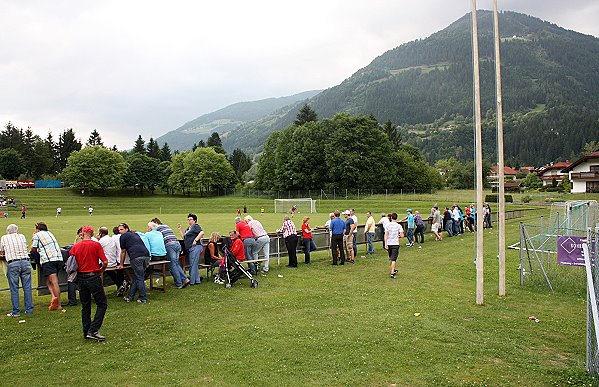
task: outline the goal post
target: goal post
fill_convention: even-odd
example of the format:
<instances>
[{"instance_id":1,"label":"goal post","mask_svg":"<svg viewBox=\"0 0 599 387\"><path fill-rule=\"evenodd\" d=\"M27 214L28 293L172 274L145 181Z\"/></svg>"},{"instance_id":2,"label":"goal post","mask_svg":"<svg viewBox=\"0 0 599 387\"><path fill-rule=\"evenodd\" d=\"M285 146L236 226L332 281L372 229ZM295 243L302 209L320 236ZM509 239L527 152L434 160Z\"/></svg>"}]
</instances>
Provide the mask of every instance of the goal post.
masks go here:
<instances>
[{"instance_id":1,"label":"goal post","mask_svg":"<svg viewBox=\"0 0 599 387\"><path fill-rule=\"evenodd\" d=\"M292 208L296 207L295 208L295 213L316 213L316 200L309 198L300 198L296 199L274 199L274 205L275 213L292 213Z\"/></svg>"}]
</instances>

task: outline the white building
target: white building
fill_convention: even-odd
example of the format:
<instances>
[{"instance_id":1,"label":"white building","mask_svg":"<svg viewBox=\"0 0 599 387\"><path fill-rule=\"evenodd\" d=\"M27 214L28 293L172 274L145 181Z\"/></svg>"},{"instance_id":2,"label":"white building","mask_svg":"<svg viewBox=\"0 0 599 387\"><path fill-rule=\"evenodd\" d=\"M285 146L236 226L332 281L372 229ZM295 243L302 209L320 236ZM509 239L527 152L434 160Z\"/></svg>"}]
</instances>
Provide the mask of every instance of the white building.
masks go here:
<instances>
[{"instance_id":1,"label":"white building","mask_svg":"<svg viewBox=\"0 0 599 387\"><path fill-rule=\"evenodd\" d=\"M561 171L561 172L569 174L569 178L572 184L572 188L571 193L585 193L599 192L599 150L586 155L572 163L571 165Z\"/></svg>"}]
</instances>

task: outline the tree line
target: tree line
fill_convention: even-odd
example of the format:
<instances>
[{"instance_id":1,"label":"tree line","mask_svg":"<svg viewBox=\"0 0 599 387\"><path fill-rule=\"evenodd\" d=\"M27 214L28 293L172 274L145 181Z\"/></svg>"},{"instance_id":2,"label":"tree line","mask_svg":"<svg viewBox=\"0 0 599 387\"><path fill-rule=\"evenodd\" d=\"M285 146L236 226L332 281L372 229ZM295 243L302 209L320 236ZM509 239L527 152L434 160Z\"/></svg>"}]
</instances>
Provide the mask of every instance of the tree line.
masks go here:
<instances>
[{"instance_id":1,"label":"tree line","mask_svg":"<svg viewBox=\"0 0 599 387\"><path fill-rule=\"evenodd\" d=\"M114 146L110 149L105 147L99 132L94 129L84 146L72 129L63 130L56 142L50 132L44 139L32 132L31 128L19 129L9 122L0 133L0 177L11 180L20 179L62 179L67 185L77 189L101 191L111 188L130 188L136 193L143 194L145 190L152 192L158 188L174 193L207 192L223 188L230 188L243 181L243 175L252 165L251 157L240 149L235 149L230 156L226 155L218 133L213 133L205 144L202 140L189 151L172 153L167 143L161 146L152 138L147 142L139 135L130 151L120 151Z\"/></svg>"}]
</instances>

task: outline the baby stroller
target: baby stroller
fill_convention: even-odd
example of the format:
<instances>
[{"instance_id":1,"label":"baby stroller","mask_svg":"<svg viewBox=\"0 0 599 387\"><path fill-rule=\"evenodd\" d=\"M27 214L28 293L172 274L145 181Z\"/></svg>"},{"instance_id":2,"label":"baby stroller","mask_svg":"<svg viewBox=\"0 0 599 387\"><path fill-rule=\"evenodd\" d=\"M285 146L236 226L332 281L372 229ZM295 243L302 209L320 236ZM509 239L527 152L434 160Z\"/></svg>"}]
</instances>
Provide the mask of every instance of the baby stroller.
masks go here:
<instances>
[{"instance_id":1,"label":"baby stroller","mask_svg":"<svg viewBox=\"0 0 599 387\"><path fill-rule=\"evenodd\" d=\"M246 277L250 280L250 287L255 289L258 285L258 283L253 277L250 273L234 255L230 252L229 248L231 244L230 238L224 238L223 248L224 256L224 268L226 278L222 278L225 282L225 288L231 288L232 284L241 278Z\"/></svg>"}]
</instances>

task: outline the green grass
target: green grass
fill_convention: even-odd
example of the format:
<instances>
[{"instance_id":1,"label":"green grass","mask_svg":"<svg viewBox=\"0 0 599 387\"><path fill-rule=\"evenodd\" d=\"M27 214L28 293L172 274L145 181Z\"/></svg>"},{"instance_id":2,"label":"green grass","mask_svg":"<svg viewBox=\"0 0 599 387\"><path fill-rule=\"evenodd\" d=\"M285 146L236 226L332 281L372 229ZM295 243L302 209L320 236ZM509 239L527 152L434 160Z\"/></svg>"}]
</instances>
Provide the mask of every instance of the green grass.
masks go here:
<instances>
[{"instance_id":1,"label":"green grass","mask_svg":"<svg viewBox=\"0 0 599 387\"><path fill-rule=\"evenodd\" d=\"M272 263L269 275L258 278L259 288L252 289L242 280L229 289L208 282L182 290L168 288L166 293L151 291L148 305L127 304L115 297L113 287L106 288L110 306L101 332L107 336L106 343L85 342L81 336L80 307L71 308L65 313L45 311L50 297L35 297L35 314L20 325L18 319L0 318L0 350L4 358L0 368L4 381L13 385L221 385L225 386L254 385L577 385L594 383L585 373L585 344L586 320L584 284L565 293L519 285L518 252L507 251L507 297L497 297L497 228L485 232L485 306L475 306L474 237L469 234L434 243L428 234L422 249L401 247L398 280L388 278L388 262L378 242L376 254L351 266L332 267L326 252L313 253L313 265L292 270ZM124 220L139 228L162 207L162 218L172 226L184 221L188 211L196 212L205 231L232 229L236 207L248 206L253 215L261 205L272 212L272 200L238 198L214 198L208 199L160 196L149 198L93 197L92 203L64 190L19 191L17 198L31 203L27 221L16 220L28 238L34 221L46 220L63 245L72 241L76 228L90 220L82 206L92 204L95 209L92 225L115 224ZM359 212L404 211L407 206L427 212L432 203L428 198L406 202L392 198L372 198L359 201L321 202L313 224L323 224L329 209L355 207ZM507 244L518 241L518 221L535 222L547 209L526 212L527 218L508 222ZM269 231L280 224L281 214L266 213L261 219ZM0 309L4 314L10 310L9 292L1 292ZM57 220L53 215L58 202L62 204L64 216ZM534 314L542 321L536 325L527 318ZM2 225L16 219L0 220Z\"/></svg>"}]
</instances>

